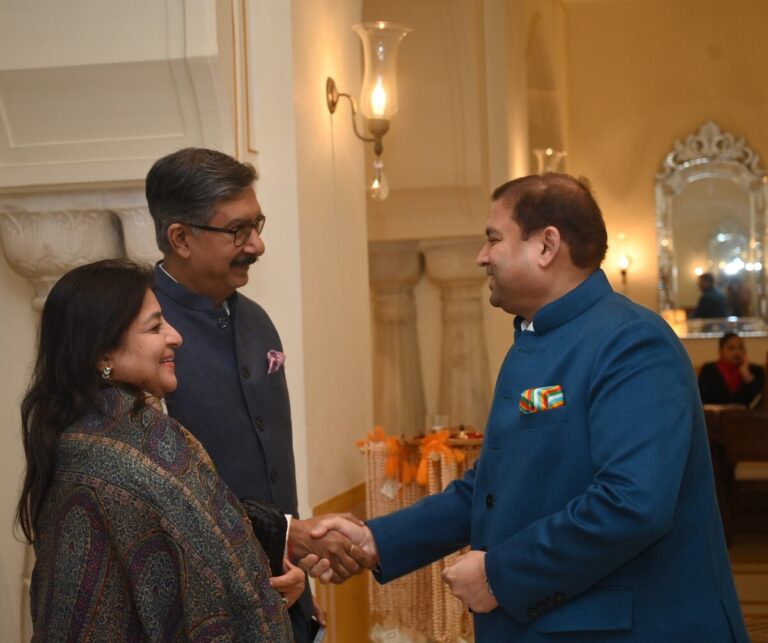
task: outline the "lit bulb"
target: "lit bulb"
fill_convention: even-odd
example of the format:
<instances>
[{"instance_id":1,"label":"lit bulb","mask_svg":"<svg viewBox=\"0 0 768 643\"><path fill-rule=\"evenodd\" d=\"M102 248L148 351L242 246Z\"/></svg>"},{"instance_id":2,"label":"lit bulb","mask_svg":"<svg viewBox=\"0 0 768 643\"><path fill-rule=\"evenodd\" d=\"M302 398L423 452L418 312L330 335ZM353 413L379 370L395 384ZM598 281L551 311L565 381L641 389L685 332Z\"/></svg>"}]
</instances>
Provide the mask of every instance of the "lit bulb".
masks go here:
<instances>
[{"instance_id":1,"label":"lit bulb","mask_svg":"<svg viewBox=\"0 0 768 643\"><path fill-rule=\"evenodd\" d=\"M631 262L631 258L627 255L623 254L618 258L618 266L620 270L625 271L627 270Z\"/></svg>"},{"instance_id":2,"label":"lit bulb","mask_svg":"<svg viewBox=\"0 0 768 643\"><path fill-rule=\"evenodd\" d=\"M371 110L374 117L379 118L383 117L386 107L387 99L386 92L382 85L380 77L376 83L376 84L371 93Z\"/></svg>"},{"instance_id":3,"label":"lit bulb","mask_svg":"<svg viewBox=\"0 0 768 643\"><path fill-rule=\"evenodd\" d=\"M378 156L373 163L374 171L373 180L368 190L369 195L376 200L383 201L388 197L389 191L389 187L387 179L383 171L383 163Z\"/></svg>"}]
</instances>

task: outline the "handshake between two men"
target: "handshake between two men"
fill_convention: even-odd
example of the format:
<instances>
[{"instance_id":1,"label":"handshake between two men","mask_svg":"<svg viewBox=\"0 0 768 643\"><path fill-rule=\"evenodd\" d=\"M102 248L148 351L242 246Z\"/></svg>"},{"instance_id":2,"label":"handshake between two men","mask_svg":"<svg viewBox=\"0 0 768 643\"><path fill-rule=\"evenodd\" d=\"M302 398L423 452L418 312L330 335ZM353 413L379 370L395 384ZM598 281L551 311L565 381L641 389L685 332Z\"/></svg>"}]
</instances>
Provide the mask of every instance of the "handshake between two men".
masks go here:
<instances>
[{"instance_id":1,"label":"handshake between two men","mask_svg":"<svg viewBox=\"0 0 768 643\"><path fill-rule=\"evenodd\" d=\"M298 559L299 566L322 583L341 583L366 569L374 570L379 564L379 553L373 533L367 525L351 513L338 513L318 516L304 520L292 520L288 536L289 545L294 559ZM488 585L485 569L485 551L470 551L444 570L442 576L454 595L473 611L478 613L489 612L499 606Z\"/></svg>"}]
</instances>

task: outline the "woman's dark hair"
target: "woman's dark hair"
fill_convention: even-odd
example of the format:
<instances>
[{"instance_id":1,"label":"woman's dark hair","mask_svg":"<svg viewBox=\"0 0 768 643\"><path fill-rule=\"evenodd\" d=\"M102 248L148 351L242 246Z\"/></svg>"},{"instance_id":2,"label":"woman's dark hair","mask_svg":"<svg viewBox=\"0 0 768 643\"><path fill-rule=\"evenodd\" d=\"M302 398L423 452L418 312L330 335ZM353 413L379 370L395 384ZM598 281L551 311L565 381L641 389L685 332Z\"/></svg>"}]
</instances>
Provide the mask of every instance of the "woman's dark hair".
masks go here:
<instances>
[{"instance_id":1,"label":"woman's dark hair","mask_svg":"<svg viewBox=\"0 0 768 643\"><path fill-rule=\"evenodd\" d=\"M59 433L66 427L98 406L103 381L98 371L97 361L107 352L115 348L141 309L147 292L152 284L152 271L127 260L102 260L79 267L65 274L53 287L44 306L38 334L38 351L30 384L21 404L22 437L26 458L26 469L23 487L16 514L16 521L29 542L33 541L40 511L52 478Z\"/></svg>"},{"instance_id":2,"label":"woman's dark hair","mask_svg":"<svg viewBox=\"0 0 768 643\"><path fill-rule=\"evenodd\" d=\"M737 333L728 331L720 337L718 341L718 346L721 350L730 338L737 337L741 337Z\"/></svg>"}]
</instances>

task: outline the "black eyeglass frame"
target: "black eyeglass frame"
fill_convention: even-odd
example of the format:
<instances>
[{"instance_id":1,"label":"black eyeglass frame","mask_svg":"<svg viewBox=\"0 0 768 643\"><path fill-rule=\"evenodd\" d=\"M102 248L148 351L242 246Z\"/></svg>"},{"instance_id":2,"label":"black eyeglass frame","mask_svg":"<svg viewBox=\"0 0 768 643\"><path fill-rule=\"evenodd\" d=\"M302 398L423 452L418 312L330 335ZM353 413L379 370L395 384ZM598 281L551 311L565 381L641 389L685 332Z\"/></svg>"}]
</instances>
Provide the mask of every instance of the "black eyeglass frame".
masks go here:
<instances>
[{"instance_id":1,"label":"black eyeglass frame","mask_svg":"<svg viewBox=\"0 0 768 643\"><path fill-rule=\"evenodd\" d=\"M259 214L254 222L243 223L233 229L204 225L186 222L185 223L191 227L206 231L227 233L233 235L233 244L237 247L241 247L246 244L254 228L259 236L263 230L265 223L267 217L263 214ZM241 236L240 242L238 243L238 236ZM247 230L247 233L242 232Z\"/></svg>"}]
</instances>

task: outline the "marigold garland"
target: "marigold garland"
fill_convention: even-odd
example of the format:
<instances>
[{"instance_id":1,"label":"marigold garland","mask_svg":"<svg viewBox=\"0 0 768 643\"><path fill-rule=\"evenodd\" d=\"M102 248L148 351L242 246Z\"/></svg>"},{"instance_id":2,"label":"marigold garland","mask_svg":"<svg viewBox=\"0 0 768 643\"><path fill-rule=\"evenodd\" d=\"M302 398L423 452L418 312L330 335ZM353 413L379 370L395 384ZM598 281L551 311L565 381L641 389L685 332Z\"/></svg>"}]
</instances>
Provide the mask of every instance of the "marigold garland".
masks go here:
<instances>
[{"instance_id":1,"label":"marigold garland","mask_svg":"<svg viewBox=\"0 0 768 643\"><path fill-rule=\"evenodd\" d=\"M462 476L480 455L482 436L462 427L458 435L451 437L448 430L422 437L410 439L387 436L382 427L376 426L366 439L356 442L366 459L366 514L369 518L386 514L411 505L426 496L438 493L452 480ZM391 634L396 633L409 636L414 642L453 643L473 640L471 615L442 581L442 571L468 550L464 549L430 565L381 586L369 575L368 590L372 623L379 625ZM395 472L401 480L409 472L416 472L423 463L426 470L426 484L417 484L412 475L410 482L398 485L398 493L392 494L392 486L387 484ZM415 603L413 597L420 597Z\"/></svg>"},{"instance_id":2,"label":"marigold garland","mask_svg":"<svg viewBox=\"0 0 768 643\"><path fill-rule=\"evenodd\" d=\"M358 440L356 446L362 449L372 443L385 443L387 451L387 457L385 467L385 477L396 480L404 484L408 484L414 480L416 476L416 466L412 465L409 461L408 449L402 440L395 436L388 436L381 426L376 426L373 432L368 434L368 439Z\"/></svg>"},{"instance_id":3,"label":"marigold garland","mask_svg":"<svg viewBox=\"0 0 768 643\"><path fill-rule=\"evenodd\" d=\"M466 455L459 449L450 447L447 443L450 438L450 433L449 429L444 429L429 435L425 436L419 449L422 457L419 463L416 477L416 481L422 486L426 486L428 482L429 459L438 459L441 453L445 456L446 462L451 463L455 462L460 463L464 461Z\"/></svg>"}]
</instances>

